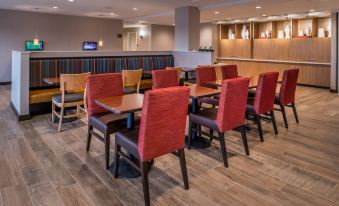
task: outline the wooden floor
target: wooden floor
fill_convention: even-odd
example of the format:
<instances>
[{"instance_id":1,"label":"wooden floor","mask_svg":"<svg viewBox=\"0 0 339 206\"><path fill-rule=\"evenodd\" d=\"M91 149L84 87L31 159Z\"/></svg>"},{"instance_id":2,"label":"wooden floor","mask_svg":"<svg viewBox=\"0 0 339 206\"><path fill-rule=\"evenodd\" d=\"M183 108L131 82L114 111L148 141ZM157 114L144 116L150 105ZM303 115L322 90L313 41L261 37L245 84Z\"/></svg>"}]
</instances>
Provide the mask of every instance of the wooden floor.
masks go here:
<instances>
[{"instance_id":1,"label":"wooden floor","mask_svg":"<svg viewBox=\"0 0 339 206\"><path fill-rule=\"evenodd\" d=\"M272 125L264 122L263 128L266 132L264 136L265 142L261 144L255 127L248 133L251 157L245 157L239 134L233 132L228 133L226 142L229 156L229 168L223 168L218 142L214 141L210 149L186 151L190 188L187 192L183 188L179 163L175 156L169 155L156 159L154 168L150 174L150 191L153 205L301 205L339 205L339 97L321 89L299 87L297 93L297 107L299 112L301 123L297 126L290 110L288 114L290 129L286 130L283 126L281 114L277 113L279 136L274 135ZM17 122L9 105L10 97L10 86L0 86L0 206L79 205L83 206L92 205L102 206L113 205L143 205L141 179L115 179L105 170L103 156L104 144L94 139L90 153L85 152L86 132L86 122L79 120L64 125L64 132L56 133L57 125L50 122L50 115L35 116L29 121Z\"/></svg>"}]
</instances>

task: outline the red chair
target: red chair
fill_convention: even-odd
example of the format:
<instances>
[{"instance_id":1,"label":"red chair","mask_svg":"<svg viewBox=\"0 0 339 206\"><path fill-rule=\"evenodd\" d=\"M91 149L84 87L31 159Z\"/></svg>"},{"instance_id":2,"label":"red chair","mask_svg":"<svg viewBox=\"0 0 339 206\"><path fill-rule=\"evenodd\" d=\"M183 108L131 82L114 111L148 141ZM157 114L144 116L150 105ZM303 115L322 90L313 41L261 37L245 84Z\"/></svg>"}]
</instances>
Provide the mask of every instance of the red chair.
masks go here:
<instances>
[{"instance_id":1,"label":"red chair","mask_svg":"<svg viewBox=\"0 0 339 206\"><path fill-rule=\"evenodd\" d=\"M230 79L239 77L238 76L238 74L237 65L223 65L225 66L221 66L221 71L223 80L226 79Z\"/></svg>"},{"instance_id":2,"label":"red chair","mask_svg":"<svg viewBox=\"0 0 339 206\"><path fill-rule=\"evenodd\" d=\"M276 95L275 100L275 104L279 105L281 109L280 111L282 112L284 121L285 127L288 128L288 124L286 115L285 106L289 106L292 107L297 124L299 121L296 109L295 102L295 95L298 77L299 71L299 69L290 69L284 71L279 95Z\"/></svg>"},{"instance_id":3,"label":"red chair","mask_svg":"<svg viewBox=\"0 0 339 206\"><path fill-rule=\"evenodd\" d=\"M88 126L87 149L89 152L91 141L92 134L93 135L105 143L105 151L106 169L110 168L109 167L110 145L110 135L118 131L125 129L126 127L127 115L117 115L110 112L97 105L95 102L96 99L101 98L123 95L124 94L123 87L122 75L117 73L112 74L108 74L90 75L87 78L85 96L86 100L85 102L85 106L88 118ZM103 137L93 131L93 127L103 134Z\"/></svg>"},{"instance_id":4,"label":"red chair","mask_svg":"<svg viewBox=\"0 0 339 206\"><path fill-rule=\"evenodd\" d=\"M200 67L196 68L196 82L198 86L212 87L210 85L206 84L206 82L215 81L217 80L216 75L215 68L213 67Z\"/></svg>"},{"instance_id":5,"label":"red chair","mask_svg":"<svg viewBox=\"0 0 339 206\"><path fill-rule=\"evenodd\" d=\"M188 146L190 149L192 136L193 132L198 132L207 136L214 139L218 139L220 143L221 150L225 167L228 167L227 157L226 150L224 134L227 131L234 129L240 129L245 150L246 155L249 155L249 151L247 141L245 130L245 115L247 99L247 95L249 86L250 79L246 77L240 77L232 79L223 81L222 86L219 103L219 107L217 110L216 108L206 109L194 114L194 113L189 114L190 122L189 131ZM203 126L218 132L219 137L215 137L213 133L209 133L196 129L197 126Z\"/></svg>"},{"instance_id":6,"label":"red chair","mask_svg":"<svg viewBox=\"0 0 339 206\"><path fill-rule=\"evenodd\" d=\"M266 115L269 113L270 117L269 120L272 121L275 133L278 134L278 132L274 114L274 104L276 89L279 73L277 72L269 72L260 74L255 94L254 99L249 99L246 111L248 119L252 116L254 117L253 119L257 124L261 141L264 142L262 129L261 124L261 119L266 117L262 117L262 115Z\"/></svg>"},{"instance_id":7,"label":"red chair","mask_svg":"<svg viewBox=\"0 0 339 206\"><path fill-rule=\"evenodd\" d=\"M152 71L152 77L153 89L155 89L171 87L179 86L178 72L177 71L173 69L174 70L156 70Z\"/></svg>"},{"instance_id":8,"label":"red chair","mask_svg":"<svg viewBox=\"0 0 339 206\"><path fill-rule=\"evenodd\" d=\"M114 177L117 178L118 174L119 160L121 156L135 168L139 170L142 175L142 182L144 194L145 205L150 205L150 200L148 180L148 161L166 154L178 151L185 189L189 188L186 165L184 152L184 148L187 108L190 90L188 87L172 87L170 88L156 89L148 91L145 93L143 106L141 116L140 129L135 129L116 133L115 150L114 161L115 159ZM121 147L127 150L134 157L139 160L140 164L137 164L132 161L121 151ZM176 111L169 109L175 105Z\"/></svg>"}]
</instances>

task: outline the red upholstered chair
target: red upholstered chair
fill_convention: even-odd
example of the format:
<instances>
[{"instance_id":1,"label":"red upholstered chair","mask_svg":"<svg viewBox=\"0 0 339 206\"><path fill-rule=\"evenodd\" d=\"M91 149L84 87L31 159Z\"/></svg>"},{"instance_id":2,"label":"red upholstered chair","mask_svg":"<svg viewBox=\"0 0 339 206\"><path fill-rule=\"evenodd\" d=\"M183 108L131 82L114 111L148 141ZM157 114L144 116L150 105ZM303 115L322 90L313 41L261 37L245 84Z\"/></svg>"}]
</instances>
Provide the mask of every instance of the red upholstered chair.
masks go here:
<instances>
[{"instance_id":1,"label":"red upholstered chair","mask_svg":"<svg viewBox=\"0 0 339 206\"><path fill-rule=\"evenodd\" d=\"M177 71L173 69L174 70L156 70L152 71L152 77L153 89L155 89L171 87L179 86L178 72Z\"/></svg>"},{"instance_id":2,"label":"red upholstered chair","mask_svg":"<svg viewBox=\"0 0 339 206\"><path fill-rule=\"evenodd\" d=\"M269 72L260 74L256 90L254 99L249 99L248 104L246 110L248 119L252 119L249 117L252 116L254 121L256 122L258 127L261 142L264 142L262 129L261 124L261 118L267 118L260 115L265 115L269 113L271 122L272 121L275 133L278 134L278 132L274 114L274 104L276 89L279 73L277 72Z\"/></svg>"},{"instance_id":3,"label":"red upholstered chair","mask_svg":"<svg viewBox=\"0 0 339 206\"><path fill-rule=\"evenodd\" d=\"M203 110L198 113L192 113L189 115L190 121L189 131L188 146L190 149L190 144L192 137L193 132L197 131L203 134L212 138L218 139L220 142L221 150L225 167L228 167L226 148L225 144L224 133L229 130L236 129L240 130L241 133L246 155L249 155L249 151L247 141L245 130L245 115L247 99L247 95L249 86L250 79L247 77L240 77L223 81L222 86L219 103L219 109L214 108L208 109ZM203 126L218 132L219 137L215 137L212 132L211 134L196 129L198 125Z\"/></svg>"},{"instance_id":4,"label":"red upholstered chair","mask_svg":"<svg viewBox=\"0 0 339 206\"><path fill-rule=\"evenodd\" d=\"M106 168L109 169L110 143L110 135L118 131L122 130L126 128L126 115L117 115L110 112L97 105L95 102L96 99L102 98L122 95L124 94L123 87L122 75L117 73L112 74L108 74L90 75L87 78L85 94L85 106L88 118L88 130L87 149L88 152L90 148L91 139L92 135L93 135L105 143L105 152ZM103 137L93 131L93 127L103 134Z\"/></svg>"},{"instance_id":5,"label":"red upholstered chair","mask_svg":"<svg viewBox=\"0 0 339 206\"><path fill-rule=\"evenodd\" d=\"M132 166L136 168L141 172L145 203L146 205L150 205L150 201L148 181L148 161L166 154L178 151L185 189L189 188L184 151L184 145L186 123L187 107L189 100L190 89L187 87L169 87L171 88L166 88L150 90L145 93L143 106L141 116L140 129L136 128L136 129L116 133L115 150L115 159L114 177L116 178L118 175L119 160L121 156L129 162ZM139 160L140 164L136 164L128 159L128 158L121 150L121 146L125 149L137 159ZM177 110L174 112L170 109L174 104Z\"/></svg>"},{"instance_id":6,"label":"red upholstered chair","mask_svg":"<svg viewBox=\"0 0 339 206\"><path fill-rule=\"evenodd\" d=\"M200 67L196 68L196 81L197 85L201 86L210 87L212 87L204 83L207 83L205 82L216 81L216 75L215 68L213 67Z\"/></svg>"},{"instance_id":7,"label":"red upholstered chair","mask_svg":"<svg viewBox=\"0 0 339 206\"><path fill-rule=\"evenodd\" d=\"M223 65L225 66L221 66L221 71L223 80L226 79L230 79L239 77L238 76L238 74L237 65Z\"/></svg>"},{"instance_id":8,"label":"red upholstered chair","mask_svg":"<svg viewBox=\"0 0 339 206\"><path fill-rule=\"evenodd\" d=\"M297 124L299 121L296 109L295 102L295 95L298 77L299 71L299 69L288 69L290 70L285 70L283 74L283 77L280 89L280 93L276 96L275 100L275 104L280 105L281 110L280 111L282 112L285 125L286 128L288 128L288 124L286 115L285 106L289 106L292 107Z\"/></svg>"}]
</instances>

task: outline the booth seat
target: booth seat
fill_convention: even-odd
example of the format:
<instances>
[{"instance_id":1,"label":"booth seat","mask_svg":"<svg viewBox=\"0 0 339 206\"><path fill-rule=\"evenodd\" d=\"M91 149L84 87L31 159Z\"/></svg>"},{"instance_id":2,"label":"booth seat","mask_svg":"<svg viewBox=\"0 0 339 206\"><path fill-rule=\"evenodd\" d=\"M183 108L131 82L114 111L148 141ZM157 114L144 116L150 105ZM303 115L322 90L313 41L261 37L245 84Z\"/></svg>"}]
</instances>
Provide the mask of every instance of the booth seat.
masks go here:
<instances>
[{"instance_id":1,"label":"booth seat","mask_svg":"<svg viewBox=\"0 0 339 206\"><path fill-rule=\"evenodd\" d=\"M29 103L31 104L35 104L42 103L51 102L52 97L61 94L60 89L61 88L43 88L45 89L41 89L31 90L29 96Z\"/></svg>"}]
</instances>

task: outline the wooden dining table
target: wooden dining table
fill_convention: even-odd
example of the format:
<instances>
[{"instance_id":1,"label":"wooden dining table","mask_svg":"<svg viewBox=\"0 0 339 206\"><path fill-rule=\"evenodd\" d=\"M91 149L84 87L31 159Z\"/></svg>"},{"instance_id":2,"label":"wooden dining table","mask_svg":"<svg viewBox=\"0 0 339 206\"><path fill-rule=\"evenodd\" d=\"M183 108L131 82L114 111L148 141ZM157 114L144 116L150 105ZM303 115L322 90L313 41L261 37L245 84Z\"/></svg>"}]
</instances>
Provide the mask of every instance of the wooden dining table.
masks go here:
<instances>
[{"instance_id":1,"label":"wooden dining table","mask_svg":"<svg viewBox=\"0 0 339 206\"><path fill-rule=\"evenodd\" d=\"M220 87L222 86L222 82L225 80L215 80L217 81L213 81L205 82L204 84L215 87ZM252 88L256 88L256 87L253 76L243 76L246 77L250 78L250 83L249 88L252 89Z\"/></svg>"},{"instance_id":2,"label":"wooden dining table","mask_svg":"<svg viewBox=\"0 0 339 206\"><path fill-rule=\"evenodd\" d=\"M56 86L60 85L60 78L58 77L54 77L56 78L44 78L43 81L47 84L52 86Z\"/></svg>"}]
</instances>

